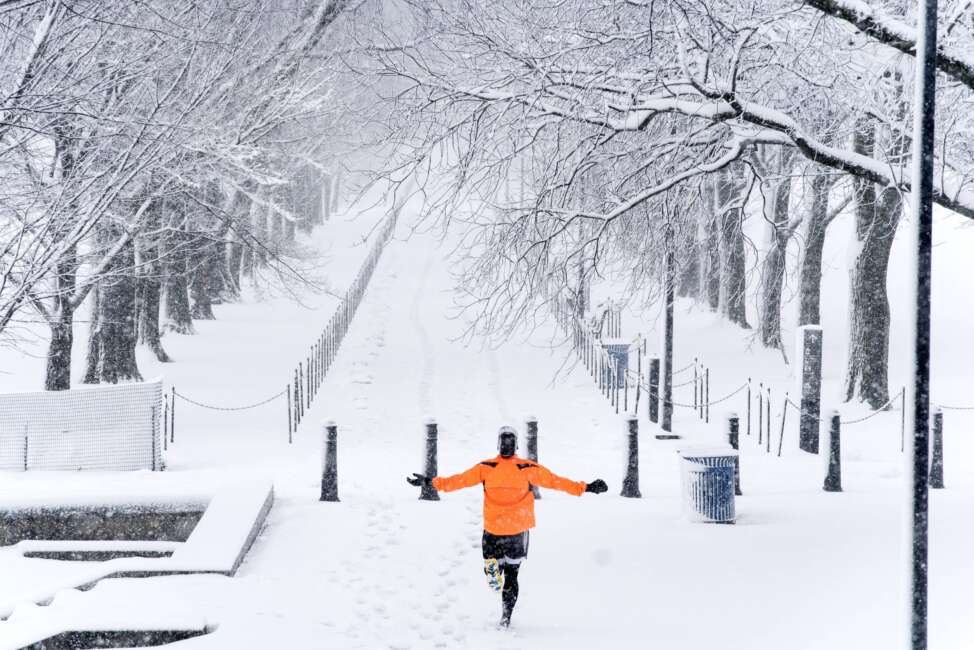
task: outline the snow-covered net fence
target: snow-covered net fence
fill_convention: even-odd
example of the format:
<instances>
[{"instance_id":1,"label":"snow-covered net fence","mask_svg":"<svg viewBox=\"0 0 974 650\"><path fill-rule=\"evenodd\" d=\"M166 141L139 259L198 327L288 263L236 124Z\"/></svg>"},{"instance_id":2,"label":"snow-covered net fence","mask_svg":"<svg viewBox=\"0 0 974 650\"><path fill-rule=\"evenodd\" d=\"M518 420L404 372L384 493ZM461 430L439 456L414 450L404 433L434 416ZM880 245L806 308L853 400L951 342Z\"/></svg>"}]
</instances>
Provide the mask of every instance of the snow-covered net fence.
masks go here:
<instances>
[{"instance_id":1,"label":"snow-covered net fence","mask_svg":"<svg viewBox=\"0 0 974 650\"><path fill-rule=\"evenodd\" d=\"M144 383L95 387L58 391L0 394L0 470L162 470L161 446L163 389L161 381Z\"/></svg>"}]
</instances>

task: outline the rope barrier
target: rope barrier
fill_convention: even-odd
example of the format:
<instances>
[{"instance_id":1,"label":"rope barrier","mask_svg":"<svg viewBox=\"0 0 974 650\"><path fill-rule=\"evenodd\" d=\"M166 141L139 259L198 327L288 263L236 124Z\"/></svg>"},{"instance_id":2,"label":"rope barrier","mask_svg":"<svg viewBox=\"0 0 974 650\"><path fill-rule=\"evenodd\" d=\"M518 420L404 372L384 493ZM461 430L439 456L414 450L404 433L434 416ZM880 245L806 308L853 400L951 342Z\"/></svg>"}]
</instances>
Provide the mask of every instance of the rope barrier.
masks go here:
<instances>
[{"instance_id":1,"label":"rope barrier","mask_svg":"<svg viewBox=\"0 0 974 650\"><path fill-rule=\"evenodd\" d=\"M883 405L868 415L850 420L840 420L840 424L849 425L860 423L873 418L883 413L893 413L899 409L884 410L893 403L894 400L899 399L903 392L903 388L895 394ZM828 420L819 416L815 416L811 413L802 409L801 407L790 399L786 402L797 410L800 415L813 417L819 422L827 422Z\"/></svg>"},{"instance_id":2,"label":"rope barrier","mask_svg":"<svg viewBox=\"0 0 974 650\"><path fill-rule=\"evenodd\" d=\"M276 394L266 399L256 403L244 406L232 407L224 407L205 404L194 400L174 390L173 394L179 397L185 401L200 407L212 410L221 411L240 411L247 410L259 407L271 402L287 394L287 390L283 390Z\"/></svg>"},{"instance_id":3,"label":"rope barrier","mask_svg":"<svg viewBox=\"0 0 974 650\"><path fill-rule=\"evenodd\" d=\"M679 384L675 384L670 387L672 388L679 388L687 386L695 383L699 381L698 379L691 379L687 381Z\"/></svg>"},{"instance_id":4,"label":"rope barrier","mask_svg":"<svg viewBox=\"0 0 974 650\"><path fill-rule=\"evenodd\" d=\"M940 404L935 404L938 408L946 410L958 410L963 411L974 410L974 406L951 406Z\"/></svg>"},{"instance_id":5,"label":"rope barrier","mask_svg":"<svg viewBox=\"0 0 974 650\"><path fill-rule=\"evenodd\" d=\"M847 425L855 424L863 422L873 418L885 412L886 407L892 404L893 400L900 398L900 393L897 394L890 398L885 404L866 416L850 420L840 420L840 424ZM888 412L896 412L892 410Z\"/></svg>"},{"instance_id":6,"label":"rope barrier","mask_svg":"<svg viewBox=\"0 0 974 650\"><path fill-rule=\"evenodd\" d=\"M729 399L739 393L749 385L745 383L732 392L722 398L709 402L703 402L697 405L679 403L671 401L669 403L673 405L688 408L695 408L712 406L723 402Z\"/></svg>"}]
</instances>

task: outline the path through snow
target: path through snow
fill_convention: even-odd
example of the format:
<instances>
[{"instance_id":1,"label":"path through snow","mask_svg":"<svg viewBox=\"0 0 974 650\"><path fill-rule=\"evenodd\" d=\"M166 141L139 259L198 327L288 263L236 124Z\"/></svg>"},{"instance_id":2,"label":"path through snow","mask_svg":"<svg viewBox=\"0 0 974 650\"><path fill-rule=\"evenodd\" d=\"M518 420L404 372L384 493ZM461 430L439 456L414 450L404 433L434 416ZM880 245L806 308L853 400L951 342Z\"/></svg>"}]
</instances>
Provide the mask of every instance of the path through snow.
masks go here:
<instances>
[{"instance_id":1,"label":"path through snow","mask_svg":"<svg viewBox=\"0 0 974 650\"><path fill-rule=\"evenodd\" d=\"M491 350L456 343L461 324L449 318L451 265L431 237L416 235L389 244L326 383L290 446L277 407L235 415L194 412L183 406L171 472L189 485L244 474L272 478L279 499L237 578L186 576L120 581L83 597L104 599L106 607L182 608L200 613L218 627L213 634L181 643L186 648L447 648L548 650L657 647L676 650L718 646L732 650L894 647L898 632L902 481L897 458L847 462L843 494L822 493L820 459L794 454L781 459L768 457L745 437L737 526L690 525L681 518L676 447L697 441L718 442L720 425L707 427L680 411L676 428L688 438L674 443L656 441L646 420L641 419L641 500L620 499L625 428L581 369L560 372L566 350L547 350L551 332ZM481 492L475 488L423 503L404 477L423 468L424 418L434 416L440 424L440 473L458 472L495 453L496 431L502 423L522 427L527 414L539 417L541 462L573 479L606 478L611 492L602 496L546 493L539 509L512 631L495 630L500 600L485 584L480 556ZM931 495L931 648L974 647L974 608L968 595L974 572L969 556L974 479L955 455L948 489ZM296 318L274 312L250 323L244 306L225 306L238 319L209 322L203 330L234 331L217 342L229 360L220 386L188 364L171 368L185 388L226 403L236 385L260 393L313 336L325 319L321 311ZM339 424L339 503L318 503L322 422L330 418ZM11 477L12 484L25 485L34 477Z\"/></svg>"}]
</instances>

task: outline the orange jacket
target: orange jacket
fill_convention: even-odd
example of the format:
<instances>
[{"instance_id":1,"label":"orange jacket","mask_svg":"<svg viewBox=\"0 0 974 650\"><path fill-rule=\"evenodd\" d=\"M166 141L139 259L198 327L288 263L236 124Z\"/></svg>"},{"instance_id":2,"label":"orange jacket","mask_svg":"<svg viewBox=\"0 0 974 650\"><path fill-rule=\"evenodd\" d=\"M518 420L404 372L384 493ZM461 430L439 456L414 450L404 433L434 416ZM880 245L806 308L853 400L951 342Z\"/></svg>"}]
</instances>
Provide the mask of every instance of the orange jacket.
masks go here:
<instances>
[{"instance_id":1,"label":"orange jacket","mask_svg":"<svg viewBox=\"0 0 974 650\"><path fill-rule=\"evenodd\" d=\"M586 483L582 481L576 482L556 475L537 463L517 457L505 458L498 456L492 459L483 461L463 473L447 477L436 477L432 479L432 486L439 491L448 492L480 484L484 485L484 529L495 535L514 535L535 527L534 505L535 501L531 486L555 489L579 496L585 491Z\"/></svg>"}]
</instances>

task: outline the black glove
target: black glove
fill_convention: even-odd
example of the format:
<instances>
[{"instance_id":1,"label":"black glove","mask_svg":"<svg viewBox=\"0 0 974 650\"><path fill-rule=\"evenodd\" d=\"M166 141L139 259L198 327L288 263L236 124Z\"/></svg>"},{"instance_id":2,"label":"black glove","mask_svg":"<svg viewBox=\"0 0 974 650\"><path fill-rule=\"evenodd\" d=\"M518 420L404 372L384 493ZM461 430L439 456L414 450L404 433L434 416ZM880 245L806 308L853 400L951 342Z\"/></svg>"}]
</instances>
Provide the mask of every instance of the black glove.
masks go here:
<instances>
[{"instance_id":1,"label":"black glove","mask_svg":"<svg viewBox=\"0 0 974 650\"><path fill-rule=\"evenodd\" d=\"M413 478L406 477L408 483L414 486L427 486L431 485L431 478L424 475L423 474L413 473Z\"/></svg>"},{"instance_id":2,"label":"black glove","mask_svg":"<svg viewBox=\"0 0 974 650\"><path fill-rule=\"evenodd\" d=\"M586 485L585 491L596 494L605 493L608 489L607 485L604 480L600 479L596 479L596 480Z\"/></svg>"}]
</instances>

